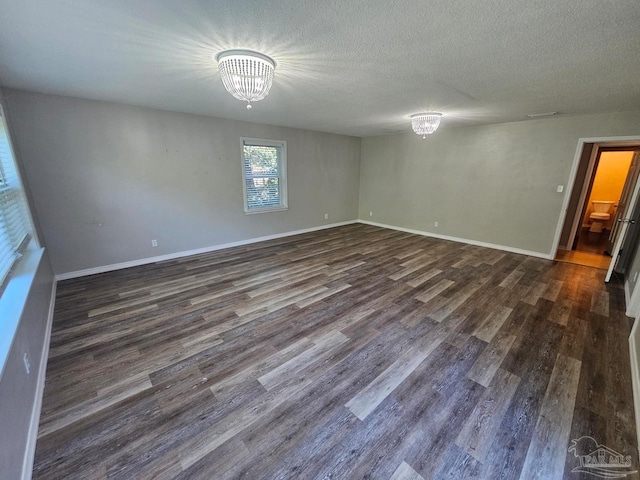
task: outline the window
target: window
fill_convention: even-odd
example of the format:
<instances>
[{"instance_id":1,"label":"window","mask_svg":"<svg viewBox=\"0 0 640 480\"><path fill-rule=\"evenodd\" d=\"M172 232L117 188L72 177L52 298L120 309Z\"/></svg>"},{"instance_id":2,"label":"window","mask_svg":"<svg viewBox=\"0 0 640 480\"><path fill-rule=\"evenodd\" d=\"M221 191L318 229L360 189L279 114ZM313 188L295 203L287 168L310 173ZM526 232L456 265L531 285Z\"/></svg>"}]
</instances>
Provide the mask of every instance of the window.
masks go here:
<instances>
[{"instance_id":1,"label":"window","mask_svg":"<svg viewBox=\"0 0 640 480\"><path fill-rule=\"evenodd\" d=\"M257 213L287 209L286 166L286 142L246 138L242 138L243 177L244 185L244 207L246 213Z\"/></svg>"},{"instance_id":2,"label":"window","mask_svg":"<svg viewBox=\"0 0 640 480\"><path fill-rule=\"evenodd\" d=\"M2 109L0 107L0 293L8 278L8 275L14 264L22 257L21 253L31 236L31 224L24 194L16 164L15 164L13 152Z\"/></svg>"}]
</instances>

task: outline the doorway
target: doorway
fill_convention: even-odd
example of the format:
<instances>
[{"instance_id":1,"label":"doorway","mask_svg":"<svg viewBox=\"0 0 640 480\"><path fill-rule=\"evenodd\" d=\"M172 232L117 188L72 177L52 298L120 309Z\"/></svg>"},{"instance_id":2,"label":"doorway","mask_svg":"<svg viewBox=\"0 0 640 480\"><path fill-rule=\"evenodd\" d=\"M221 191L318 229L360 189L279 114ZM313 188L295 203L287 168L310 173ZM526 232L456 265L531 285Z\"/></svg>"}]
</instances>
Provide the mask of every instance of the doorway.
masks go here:
<instances>
[{"instance_id":1,"label":"doorway","mask_svg":"<svg viewBox=\"0 0 640 480\"><path fill-rule=\"evenodd\" d=\"M611 275L615 266L615 272L624 273L624 251L623 247L625 239L636 238L632 216L638 195L638 174L640 170L640 142L626 142L581 142L573 168L574 180L570 196L565 199L566 214L558 240L558 246L555 256L556 260L604 269L608 269L607 280ZM626 241L627 251L631 249Z\"/></svg>"}]
</instances>

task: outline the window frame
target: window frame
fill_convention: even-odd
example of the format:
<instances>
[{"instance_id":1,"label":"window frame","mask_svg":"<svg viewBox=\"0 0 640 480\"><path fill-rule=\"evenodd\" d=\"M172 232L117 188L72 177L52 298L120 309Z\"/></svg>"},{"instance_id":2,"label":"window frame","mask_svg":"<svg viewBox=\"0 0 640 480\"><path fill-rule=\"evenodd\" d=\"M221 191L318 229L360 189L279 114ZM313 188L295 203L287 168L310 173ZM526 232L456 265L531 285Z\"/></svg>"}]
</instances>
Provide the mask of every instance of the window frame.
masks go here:
<instances>
[{"instance_id":1,"label":"window frame","mask_svg":"<svg viewBox=\"0 0 640 480\"><path fill-rule=\"evenodd\" d=\"M287 148L286 141L280 140L275 140L247 137L240 137L243 195L244 211L246 215L288 210L287 180ZM272 206L250 208L248 203L247 190L246 162L244 150L244 146L249 146L270 147L279 148L278 163L278 173L280 196L280 204ZM273 176L269 177L264 178L274 178Z\"/></svg>"},{"instance_id":2,"label":"window frame","mask_svg":"<svg viewBox=\"0 0 640 480\"><path fill-rule=\"evenodd\" d=\"M41 248L40 242L38 237L24 185L20 168L17 159L8 120L2 105L0 103L0 120L4 127L10 160L13 164L13 171L12 175L7 176L2 167L0 167L0 189L5 191L14 190L18 209L22 210L21 220L25 228L26 236L16 250L16 257L12 265L6 273L6 277L2 277L2 272L0 272L0 297L1 299L18 265L27 251ZM10 229L5 231L9 233Z\"/></svg>"},{"instance_id":3,"label":"window frame","mask_svg":"<svg viewBox=\"0 0 640 480\"><path fill-rule=\"evenodd\" d=\"M14 262L3 283L0 287L0 311L3 315L0 319L0 379L3 376L15 337L25 310L27 302L43 258L44 250L40 243L24 185L18 160L15 153L10 125L3 108L0 103L0 116L6 132L10 155L15 167L14 179L16 184L11 187L20 189L25 210L25 220L30 231L30 239L23 252L20 259ZM55 283L52 276L52 294L54 299Z\"/></svg>"}]
</instances>

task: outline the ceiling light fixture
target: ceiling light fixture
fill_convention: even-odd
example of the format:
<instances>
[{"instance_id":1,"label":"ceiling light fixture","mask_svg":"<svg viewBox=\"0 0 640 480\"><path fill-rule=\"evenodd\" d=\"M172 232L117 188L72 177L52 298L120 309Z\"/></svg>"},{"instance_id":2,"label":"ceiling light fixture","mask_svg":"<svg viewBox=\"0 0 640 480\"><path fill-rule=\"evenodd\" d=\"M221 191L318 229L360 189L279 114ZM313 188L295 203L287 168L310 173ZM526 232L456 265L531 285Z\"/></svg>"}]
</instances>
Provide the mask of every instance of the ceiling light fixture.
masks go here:
<instances>
[{"instance_id":1,"label":"ceiling light fixture","mask_svg":"<svg viewBox=\"0 0 640 480\"><path fill-rule=\"evenodd\" d=\"M434 133L437 129L440 123L442 115L441 113L431 112L423 113L411 115L411 122L413 130L417 135L422 135L423 139L428 135Z\"/></svg>"},{"instance_id":2,"label":"ceiling light fixture","mask_svg":"<svg viewBox=\"0 0 640 480\"><path fill-rule=\"evenodd\" d=\"M248 102L247 109L251 109L251 102L256 102L266 97L272 85L276 62L266 55L257 52L246 50L228 50L219 53L216 57L223 83L227 91L232 94L235 98Z\"/></svg>"}]
</instances>

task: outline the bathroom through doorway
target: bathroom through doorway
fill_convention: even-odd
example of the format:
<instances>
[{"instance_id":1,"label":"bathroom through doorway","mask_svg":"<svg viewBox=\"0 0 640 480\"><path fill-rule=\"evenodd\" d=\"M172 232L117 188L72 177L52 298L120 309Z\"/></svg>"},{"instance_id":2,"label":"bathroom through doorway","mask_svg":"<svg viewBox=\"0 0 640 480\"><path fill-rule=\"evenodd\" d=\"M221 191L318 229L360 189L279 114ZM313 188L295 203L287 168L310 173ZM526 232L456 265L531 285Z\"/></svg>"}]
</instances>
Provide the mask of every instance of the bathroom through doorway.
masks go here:
<instances>
[{"instance_id":1,"label":"bathroom through doorway","mask_svg":"<svg viewBox=\"0 0 640 480\"><path fill-rule=\"evenodd\" d=\"M565 220L562 238L556 256L557 260L610 270L607 279L611 274L614 266L616 272L624 273L625 261L624 250L621 246L625 238L627 244L637 236L633 215L638 216L640 212L634 212L637 195L636 185L640 171L640 146L632 145L619 146L593 143L584 145L580 164L573 188L572 196ZM621 241L616 247L616 239Z\"/></svg>"}]
</instances>

